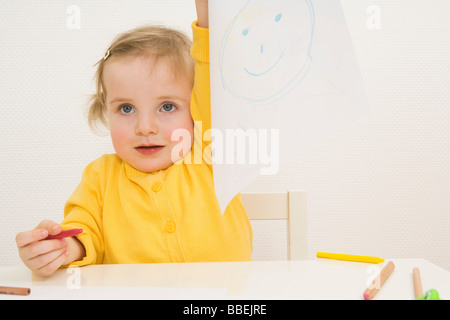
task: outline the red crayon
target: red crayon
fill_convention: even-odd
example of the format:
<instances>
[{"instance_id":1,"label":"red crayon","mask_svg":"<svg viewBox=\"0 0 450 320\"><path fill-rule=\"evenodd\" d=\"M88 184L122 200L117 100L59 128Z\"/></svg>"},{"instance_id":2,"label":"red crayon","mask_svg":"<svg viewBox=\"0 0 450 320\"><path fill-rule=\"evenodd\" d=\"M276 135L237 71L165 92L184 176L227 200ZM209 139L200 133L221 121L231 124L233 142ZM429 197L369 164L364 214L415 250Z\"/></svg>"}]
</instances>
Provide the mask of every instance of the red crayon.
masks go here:
<instances>
[{"instance_id":1,"label":"red crayon","mask_svg":"<svg viewBox=\"0 0 450 320\"><path fill-rule=\"evenodd\" d=\"M56 235L50 235L45 239L61 239L63 238L75 236L83 232L83 229L71 229L63 231Z\"/></svg>"}]
</instances>

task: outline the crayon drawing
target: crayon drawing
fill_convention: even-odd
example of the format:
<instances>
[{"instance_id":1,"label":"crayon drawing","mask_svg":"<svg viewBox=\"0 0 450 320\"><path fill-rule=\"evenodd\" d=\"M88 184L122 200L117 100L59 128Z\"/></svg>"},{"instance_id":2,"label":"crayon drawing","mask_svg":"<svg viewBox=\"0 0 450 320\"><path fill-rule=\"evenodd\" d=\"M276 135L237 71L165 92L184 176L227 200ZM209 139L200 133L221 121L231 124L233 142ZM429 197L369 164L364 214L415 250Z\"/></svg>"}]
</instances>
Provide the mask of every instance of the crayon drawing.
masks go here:
<instances>
[{"instance_id":1,"label":"crayon drawing","mask_svg":"<svg viewBox=\"0 0 450 320\"><path fill-rule=\"evenodd\" d=\"M310 0L289 3L281 6L275 6L272 1L249 1L234 19L226 31L221 43L219 61L222 84L227 91L235 97L243 99L251 104L260 105L272 103L290 91L302 81L308 73L311 65L311 48L314 32L314 8ZM251 53L247 55L232 54L240 50Z\"/></svg>"},{"instance_id":2,"label":"crayon drawing","mask_svg":"<svg viewBox=\"0 0 450 320\"><path fill-rule=\"evenodd\" d=\"M231 199L261 175L274 174L294 156L361 119L369 111L367 99L345 19L339 0L218 0L210 3L210 54L211 76L211 121L213 129L222 132L221 137L230 137L236 141L213 140L211 149L220 155L230 155L227 159L248 159L238 163L217 158L213 151L213 164L215 187L220 206L224 210ZM240 154L247 151L246 157ZM225 134L234 130L234 134Z\"/></svg>"}]
</instances>

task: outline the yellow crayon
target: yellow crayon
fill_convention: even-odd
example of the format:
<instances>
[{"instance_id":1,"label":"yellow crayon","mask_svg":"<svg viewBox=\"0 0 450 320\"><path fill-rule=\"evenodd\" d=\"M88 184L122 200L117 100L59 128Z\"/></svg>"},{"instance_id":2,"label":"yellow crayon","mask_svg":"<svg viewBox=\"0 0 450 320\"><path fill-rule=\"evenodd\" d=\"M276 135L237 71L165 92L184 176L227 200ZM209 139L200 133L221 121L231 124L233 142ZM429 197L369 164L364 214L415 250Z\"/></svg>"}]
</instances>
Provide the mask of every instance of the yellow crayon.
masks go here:
<instances>
[{"instance_id":1,"label":"yellow crayon","mask_svg":"<svg viewBox=\"0 0 450 320\"><path fill-rule=\"evenodd\" d=\"M317 252L317 258L333 259L338 260L351 261L358 262L371 263L375 263L375 264L384 262L384 259L377 257L366 256L356 255L343 254L333 253L321 252Z\"/></svg>"}]
</instances>

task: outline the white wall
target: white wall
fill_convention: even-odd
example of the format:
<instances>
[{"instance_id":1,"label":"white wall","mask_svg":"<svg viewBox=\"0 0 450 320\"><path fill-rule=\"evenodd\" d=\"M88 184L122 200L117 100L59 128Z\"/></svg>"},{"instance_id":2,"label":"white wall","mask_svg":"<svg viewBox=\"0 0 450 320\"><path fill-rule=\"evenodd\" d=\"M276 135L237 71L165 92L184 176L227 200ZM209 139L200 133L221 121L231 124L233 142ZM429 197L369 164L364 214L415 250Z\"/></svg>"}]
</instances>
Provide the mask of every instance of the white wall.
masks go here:
<instances>
[{"instance_id":1,"label":"white wall","mask_svg":"<svg viewBox=\"0 0 450 320\"><path fill-rule=\"evenodd\" d=\"M304 189L308 191L308 246L311 259L319 251L326 251L376 255L383 257L422 257L450 270L450 24L447 18L450 2L446 0L379 0L343 0L342 3L372 108L372 115L351 131L336 136L297 157L276 176L264 177L252 184L246 191L277 191L289 189ZM100 0L46 1L6 0L0 2L0 100L2 115L0 119L0 266L20 263L14 241L16 232L32 228L43 219L61 220L64 203L78 183L85 165L102 154L113 151L108 137L98 137L89 130L84 114L87 98L93 91L94 64L102 57L109 43L117 33L145 23L163 23L190 33L190 25L195 16L194 0L154 0L112 1Z\"/></svg>"}]
</instances>

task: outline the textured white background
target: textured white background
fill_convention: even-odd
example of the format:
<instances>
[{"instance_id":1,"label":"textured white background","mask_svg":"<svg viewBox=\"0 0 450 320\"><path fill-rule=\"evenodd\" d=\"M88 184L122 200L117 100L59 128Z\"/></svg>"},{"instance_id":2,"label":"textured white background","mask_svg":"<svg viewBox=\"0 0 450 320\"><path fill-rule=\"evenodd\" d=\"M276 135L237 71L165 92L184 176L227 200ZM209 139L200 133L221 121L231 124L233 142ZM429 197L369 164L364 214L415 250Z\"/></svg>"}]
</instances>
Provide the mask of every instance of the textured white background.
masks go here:
<instances>
[{"instance_id":1,"label":"textured white background","mask_svg":"<svg viewBox=\"0 0 450 320\"><path fill-rule=\"evenodd\" d=\"M264 177L252 184L246 191L283 191L289 189L303 189L308 191L308 252L311 259L317 251L326 251L373 255L384 257L422 257L450 270L450 21L450 1L446 0L344 0L342 3L373 112L370 117L357 126L298 156L276 176ZM94 64L101 58L115 34L145 23L162 23L190 33L190 25L195 16L194 0L150 0L116 1L96 0L53 1L1 0L0 5L0 241L0 265L20 264L14 239L16 232L32 228L43 219L61 220L64 203L78 183L85 165L104 153L113 152L109 138L96 136L88 128L85 117L86 102L93 89ZM268 245L268 251L255 250L256 258L283 258L286 254L281 244L286 238L284 223L275 223L272 227L262 224L255 226L256 243ZM71 14L66 11L72 4L80 8L80 30L66 27ZM380 29L370 29L367 24L374 17L370 5L380 10Z\"/></svg>"}]
</instances>

